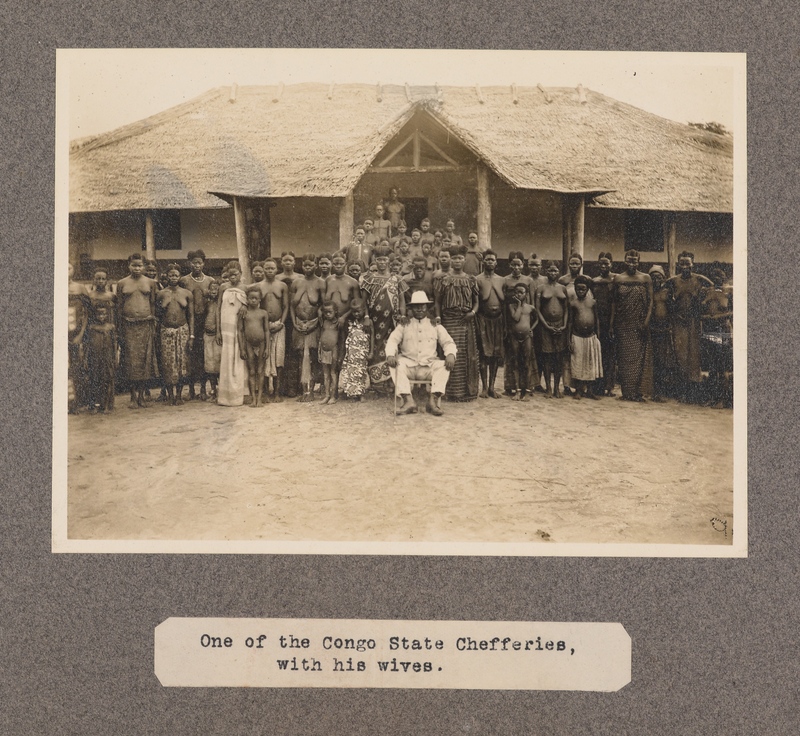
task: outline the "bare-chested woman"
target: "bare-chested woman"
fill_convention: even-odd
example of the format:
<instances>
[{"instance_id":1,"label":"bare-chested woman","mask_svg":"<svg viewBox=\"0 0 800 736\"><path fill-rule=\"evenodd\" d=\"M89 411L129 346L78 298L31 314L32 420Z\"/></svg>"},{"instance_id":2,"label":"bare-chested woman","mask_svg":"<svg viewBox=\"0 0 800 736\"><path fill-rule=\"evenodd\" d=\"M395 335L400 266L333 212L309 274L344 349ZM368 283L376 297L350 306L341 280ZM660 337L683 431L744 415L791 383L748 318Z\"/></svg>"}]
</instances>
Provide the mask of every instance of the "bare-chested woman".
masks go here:
<instances>
[{"instance_id":1,"label":"bare-chested woman","mask_svg":"<svg viewBox=\"0 0 800 736\"><path fill-rule=\"evenodd\" d=\"M195 318L192 292L180 286L181 273L178 265L173 263L167 269L168 287L157 294L156 301L156 311L160 321L160 335L162 370L162 379L168 394L168 400L173 406L182 404L182 382L190 373L189 359L195 337L194 330Z\"/></svg>"},{"instance_id":2,"label":"bare-chested woman","mask_svg":"<svg viewBox=\"0 0 800 736\"><path fill-rule=\"evenodd\" d=\"M278 266L275 258L268 258L262 263L265 276L264 280L258 284L262 294L261 307L268 312L270 337L269 344L269 352L265 372L268 381L266 401L281 402L281 388L283 384L286 344L286 320L289 313L289 287L277 277Z\"/></svg>"},{"instance_id":3,"label":"bare-chested woman","mask_svg":"<svg viewBox=\"0 0 800 736\"><path fill-rule=\"evenodd\" d=\"M504 340L503 307L505 299L503 278L495 273L497 262L497 254L491 250L483 252L482 271L476 278L478 286L479 302L476 323L479 341L480 359L480 374L483 388L480 394L482 398L501 398L494 388L498 367L504 363Z\"/></svg>"},{"instance_id":4,"label":"bare-chested woman","mask_svg":"<svg viewBox=\"0 0 800 736\"><path fill-rule=\"evenodd\" d=\"M290 297L290 311L294 329L292 347L301 366L300 379L302 394L298 399L305 402L313 400L312 393L315 381L312 370L317 361L319 311L325 295L326 282L315 274L317 264L314 254L306 254L302 259L303 278L294 281L291 286Z\"/></svg>"},{"instance_id":5,"label":"bare-chested woman","mask_svg":"<svg viewBox=\"0 0 800 736\"><path fill-rule=\"evenodd\" d=\"M332 271L326 282L325 299L333 301L336 306L340 328L345 327L349 314L352 300L360 296L360 291L358 281L345 273L346 262L344 256L337 254L333 256Z\"/></svg>"},{"instance_id":6,"label":"bare-chested woman","mask_svg":"<svg viewBox=\"0 0 800 736\"><path fill-rule=\"evenodd\" d=\"M158 283L143 275L144 263L141 254L133 253L128 260L129 276L122 278L117 285L117 297L119 305L119 338L122 350L122 360L124 375L130 383L131 391L130 409L145 408L144 395L147 381L157 376L155 352L155 300Z\"/></svg>"},{"instance_id":7,"label":"bare-chested woman","mask_svg":"<svg viewBox=\"0 0 800 736\"><path fill-rule=\"evenodd\" d=\"M291 348L293 341L293 328L292 321L289 317L285 323L285 343L288 349L285 356L285 364L283 388L284 394L288 397L295 397L299 389L299 379L300 367L295 358L294 352ZM295 271L295 257L292 251L284 251L281 256L280 264L283 271L277 275L277 279L285 283L290 296L291 286L293 282L304 277Z\"/></svg>"},{"instance_id":8,"label":"bare-chested woman","mask_svg":"<svg viewBox=\"0 0 800 736\"><path fill-rule=\"evenodd\" d=\"M535 292L535 306L542 328L542 351L546 390L546 397L562 398L559 386L561 377L564 354L567 349L568 299L566 287L558 282L559 274L559 266L553 261L548 261L546 268L548 282Z\"/></svg>"},{"instance_id":9,"label":"bare-chested woman","mask_svg":"<svg viewBox=\"0 0 800 736\"><path fill-rule=\"evenodd\" d=\"M357 280L345 273L346 262L344 256L338 253L333 256L332 263L332 272L326 281L325 300L331 300L335 305L338 317L339 332L338 359L337 371L341 369L341 364L344 358L347 333L346 325L349 318L352 300L360 297L360 288Z\"/></svg>"}]
</instances>

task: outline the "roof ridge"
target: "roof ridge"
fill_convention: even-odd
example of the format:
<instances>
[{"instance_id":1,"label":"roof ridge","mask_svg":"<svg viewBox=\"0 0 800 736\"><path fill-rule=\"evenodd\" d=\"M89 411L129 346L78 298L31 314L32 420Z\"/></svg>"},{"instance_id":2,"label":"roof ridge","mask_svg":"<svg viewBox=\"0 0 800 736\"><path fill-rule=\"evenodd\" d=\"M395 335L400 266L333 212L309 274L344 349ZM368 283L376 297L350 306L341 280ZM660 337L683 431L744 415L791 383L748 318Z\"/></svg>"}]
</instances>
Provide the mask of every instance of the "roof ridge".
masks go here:
<instances>
[{"instance_id":1,"label":"roof ridge","mask_svg":"<svg viewBox=\"0 0 800 736\"><path fill-rule=\"evenodd\" d=\"M726 137L707 131L703 131L693 127L688 123L683 123L643 109L632 104L595 91L593 94L603 98L612 110L616 106L621 106L625 108L629 117L631 117L630 112L634 110L637 124L647 127L651 130L655 129L655 121L663 127L673 129L668 133L683 143L701 150L707 151L710 146L698 139L698 134L705 134L712 136L711 140L724 139ZM729 146L712 146L718 151L732 155L732 139Z\"/></svg>"},{"instance_id":2,"label":"roof ridge","mask_svg":"<svg viewBox=\"0 0 800 736\"><path fill-rule=\"evenodd\" d=\"M158 126L179 118L191 112L201 105L219 96L225 90L229 90L229 86L213 88L185 102L173 106L147 117L106 132L78 139L71 142L69 151L70 155L93 150L146 132Z\"/></svg>"}]
</instances>

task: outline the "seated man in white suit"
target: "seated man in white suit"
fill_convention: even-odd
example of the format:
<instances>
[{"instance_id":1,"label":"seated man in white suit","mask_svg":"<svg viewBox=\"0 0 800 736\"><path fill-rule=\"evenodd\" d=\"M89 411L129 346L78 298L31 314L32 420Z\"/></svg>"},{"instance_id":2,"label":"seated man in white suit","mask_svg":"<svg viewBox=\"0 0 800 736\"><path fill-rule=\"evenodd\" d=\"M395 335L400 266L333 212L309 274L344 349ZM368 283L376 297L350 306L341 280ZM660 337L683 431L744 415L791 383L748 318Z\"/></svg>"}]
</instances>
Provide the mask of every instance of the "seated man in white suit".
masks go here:
<instances>
[{"instance_id":1,"label":"seated man in white suit","mask_svg":"<svg viewBox=\"0 0 800 736\"><path fill-rule=\"evenodd\" d=\"M418 409L411 391L410 380L431 380L431 396L426 407L429 412L436 416L442 415L441 402L450 373L455 363L457 349L455 343L443 326L432 324L428 316L429 301L424 291L415 291L407 305L410 309L413 318L395 328L387 340L386 351L387 361L397 396L403 398L403 403L396 411L397 415L416 413ZM445 356L445 361L437 358L437 344L441 346Z\"/></svg>"}]
</instances>

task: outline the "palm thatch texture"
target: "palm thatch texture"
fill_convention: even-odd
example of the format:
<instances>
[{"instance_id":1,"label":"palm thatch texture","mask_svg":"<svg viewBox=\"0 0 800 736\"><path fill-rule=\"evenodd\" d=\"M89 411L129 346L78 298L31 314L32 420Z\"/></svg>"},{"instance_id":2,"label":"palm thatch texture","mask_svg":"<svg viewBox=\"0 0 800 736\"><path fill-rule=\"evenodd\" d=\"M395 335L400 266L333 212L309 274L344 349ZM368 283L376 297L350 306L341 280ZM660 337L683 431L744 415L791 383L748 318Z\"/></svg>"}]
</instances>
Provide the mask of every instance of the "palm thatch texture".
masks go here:
<instances>
[{"instance_id":1,"label":"palm thatch texture","mask_svg":"<svg viewBox=\"0 0 800 736\"><path fill-rule=\"evenodd\" d=\"M70 150L70 211L75 212L134 209L224 208L228 203L211 193L252 197L343 197L351 191L380 152L420 108L446 128L509 185L518 188L593 195L595 206L676 211L732 212L732 140L728 137L673 122L583 88L503 87L419 87L357 84L327 85L309 83L285 86L217 88L185 104L108 133L75 141Z\"/></svg>"}]
</instances>

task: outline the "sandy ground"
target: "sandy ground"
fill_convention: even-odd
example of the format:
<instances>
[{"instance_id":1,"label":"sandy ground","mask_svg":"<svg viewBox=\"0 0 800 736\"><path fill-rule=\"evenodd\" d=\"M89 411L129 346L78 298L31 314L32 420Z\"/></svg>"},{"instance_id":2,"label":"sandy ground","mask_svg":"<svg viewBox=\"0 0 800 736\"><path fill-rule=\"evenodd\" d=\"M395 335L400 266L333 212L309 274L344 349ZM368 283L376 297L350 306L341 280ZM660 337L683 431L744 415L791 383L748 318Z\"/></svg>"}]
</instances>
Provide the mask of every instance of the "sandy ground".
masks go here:
<instances>
[{"instance_id":1,"label":"sandy ground","mask_svg":"<svg viewBox=\"0 0 800 736\"><path fill-rule=\"evenodd\" d=\"M710 525L711 518L733 519L733 412L671 403L634 404L607 398L598 401L548 400L538 393L528 402L482 399L470 403L444 404L445 415L439 418L423 413L395 418L387 398L328 406L287 401L258 408L231 408L195 401L176 408L155 404L145 410L129 411L126 396L120 396L113 415L69 416L68 535L70 539L196 540L534 542L725 544L727 539Z\"/></svg>"}]
</instances>

